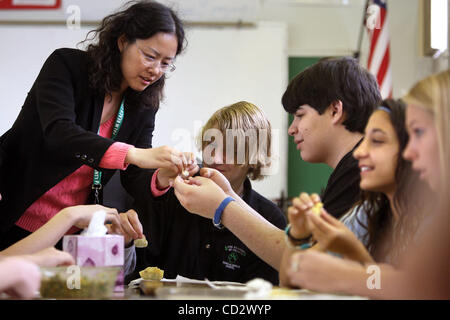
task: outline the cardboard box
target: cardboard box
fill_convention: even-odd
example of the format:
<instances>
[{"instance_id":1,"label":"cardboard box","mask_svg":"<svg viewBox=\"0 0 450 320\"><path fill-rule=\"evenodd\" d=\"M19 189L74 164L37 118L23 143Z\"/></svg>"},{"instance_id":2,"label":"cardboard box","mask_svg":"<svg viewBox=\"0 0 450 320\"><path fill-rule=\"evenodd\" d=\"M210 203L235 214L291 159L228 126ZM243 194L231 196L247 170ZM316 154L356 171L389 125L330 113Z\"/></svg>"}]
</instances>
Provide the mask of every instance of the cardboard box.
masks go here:
<instances>
[{"instance_id":1,"label":"cardboard box","mask_svg":"<svg viewBox=\"0 0 450 320\"><path fill-rule=\"evenodd\" d=\"M117 278L115 291L123 291L124 277L124 272L123 268L124 262L124 237L120 235L89 236L75 235L66 235L63 239L63 250L71 254L74 258L77 265L82 266L98 267L103 266L121 266L122 269Z\"/></svg>"}]
</instances>

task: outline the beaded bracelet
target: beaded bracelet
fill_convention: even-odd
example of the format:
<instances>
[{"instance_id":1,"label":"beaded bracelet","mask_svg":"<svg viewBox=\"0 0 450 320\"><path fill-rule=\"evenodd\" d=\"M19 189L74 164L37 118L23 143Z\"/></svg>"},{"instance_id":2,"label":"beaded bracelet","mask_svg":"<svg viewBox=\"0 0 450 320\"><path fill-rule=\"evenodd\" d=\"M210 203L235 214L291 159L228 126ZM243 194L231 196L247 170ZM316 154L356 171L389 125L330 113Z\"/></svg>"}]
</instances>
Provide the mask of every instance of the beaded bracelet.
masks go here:
<instances>
[{"instance_id":1,"label":"beaded bracelet","mask_svg":"<svg viewBox=\"0 0 450 320\"><path fill-rule=\"evenodd\" d=\"M288 224L288 225L285 230L285 240L287 245L291 248L303 250L310 248L312 245L310 242L310 236L307 237L302 239L298 239L294 237L290 234L291 224Z\"/></svg>"}]
</instances>

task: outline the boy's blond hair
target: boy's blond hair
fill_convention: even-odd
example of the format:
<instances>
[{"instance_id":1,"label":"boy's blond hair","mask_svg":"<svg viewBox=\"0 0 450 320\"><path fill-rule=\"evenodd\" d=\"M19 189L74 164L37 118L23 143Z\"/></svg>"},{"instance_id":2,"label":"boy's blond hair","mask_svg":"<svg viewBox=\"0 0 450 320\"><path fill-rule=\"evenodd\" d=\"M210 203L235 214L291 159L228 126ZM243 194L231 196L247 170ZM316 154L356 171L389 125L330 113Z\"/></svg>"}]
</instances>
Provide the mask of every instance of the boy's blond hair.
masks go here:
<instances>
[{"instance_id":1,"label":"boy's blond hair","mask_svg":"<svg viewBox=\"0 0 450 320\"><path fill-rule=\"evenodd\" d=\"M261 172L262 169L270 166L271 138L271 125L267 117L262 110L255 105L245 101L241 101L222 108L214 113L203 127L198 138L198 143L199 149L204 150L209 143L205 137L205 133L211 129L217 129L222 133L223 137L227 137L227 132L231 130L239 135L238 139L243 137L245 142L245 163L241 165L248 165L249 169L247 175L252 180L262 179L264 176ZM250 149L256 150L249 145L251 142L248 136L243 136L248 132L255 132L257 144L256 152L249 154ZM233 141L235 154L233 159L237 159L236 155L237 153L236 146ZM261 142L266 144L265 147L261 147ZM227 145L224 142L223 146Z\"/></svg>"}]
</instances>

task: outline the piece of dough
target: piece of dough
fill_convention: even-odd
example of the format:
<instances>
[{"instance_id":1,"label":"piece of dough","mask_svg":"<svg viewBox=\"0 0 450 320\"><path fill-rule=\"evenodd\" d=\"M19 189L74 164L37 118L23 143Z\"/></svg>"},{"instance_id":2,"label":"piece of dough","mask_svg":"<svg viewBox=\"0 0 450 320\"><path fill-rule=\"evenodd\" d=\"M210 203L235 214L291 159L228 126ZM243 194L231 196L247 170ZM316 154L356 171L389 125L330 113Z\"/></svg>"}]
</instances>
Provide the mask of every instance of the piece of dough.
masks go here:
<instances>
[{"instance_id":1,"label":"piece of dough","mask_svg":"<svg viewBox=\"0 0 450 320\"><path fill-rule=\"evenodd\" d=\"M139 275L145 280L158 280L158 281L162 279L164 274L164 270L162 270L156 267L147 267L147 268L139 272Z\"/></svg>"},{"instance_id":2,"label":"piece of dough","mask_svg":"<svg viewBox=\"0 0 450 320\"><path fill-rule=\"evenodd\" d=\"M185 179L189 178L189 172L188 170L184 170L181 172L181 176L184 180Z\"/></svg>"},{"instance_id":3,"label":"piece of dough","mask_svg":"<svg viewBox=\"0 0 450 320\"><path fill-rule=\"evenodd\" d=\"M311 209L314 214L318 216L320 216L321 211L323 207L323 203L321 202L317 202L319 203L316 203L312 209Z\"/></svg>"},{"instance_id":4,"label":"piece of dough","mask_svg":"<svg viewBox=\"0 0 450 320\"><path fill-rule=\"evenodd\" d=\"M143 238L138 239L134 240L134 244L136 248L144 248L148 246L148 240L147 242L146 238L144 234Z\"/></svg>"}]
</instances>

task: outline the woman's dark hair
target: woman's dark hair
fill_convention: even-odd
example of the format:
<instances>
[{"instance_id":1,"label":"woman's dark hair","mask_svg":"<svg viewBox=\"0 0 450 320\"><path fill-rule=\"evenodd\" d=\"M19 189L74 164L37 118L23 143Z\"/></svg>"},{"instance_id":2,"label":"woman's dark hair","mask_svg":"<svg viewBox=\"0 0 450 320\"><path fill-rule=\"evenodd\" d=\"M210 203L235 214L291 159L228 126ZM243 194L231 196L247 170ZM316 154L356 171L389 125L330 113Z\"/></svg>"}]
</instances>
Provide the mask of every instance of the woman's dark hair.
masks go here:
<instances>
[{"instance_id":1,"label":"woman's dark hair","mask_svg":"<svg viewBox=\"0 0 450 320\"><path fill-rule=\"evenodd\" d=\"M332 103L339 100L342 102L345 115L344 125L348 131L363 133L368 120L374 109L378 106L382 99L381 98L376 80L368 71L359 65L356 59L348 57L342 58L327 58L323 59L301 72L291 80L282 98L282 103L285 110L292 114L296 112L299 107L306 104L312 107L321 115L328 107Z\"/></svg>"},{"instance_id":2,"label":"woman's dark hair","mask_svg":"<svg viewBox=\"0 0 450 320\"><path fill-rule=\"evenodd\" d=\"M417 229L419 224L420 218L417 214L422 211L418 208L420 200L427 187L420 182L418 173L412 169L411 163L403 158L402 154L408 142L408 135L405 123L405 104L400 100L387 99L382 101L381 106L390 110L388 113L393 127L396 133L399 144L397 161L395 173L396 189L393 199L393 206L398 214L398 221L394 224L393 214L389 200L386 195L380 192L361 191L361 197L358 205L362 207L367 216L367 220L365 224L360 220L357 221L367 229L365 241L368 249L376 261L384 260L388 255L395 259L406 246Z\"/></svg>"},{"instance_id":3,"label":"woman's dark hair","mask_svg":"<svg viewBox=\"0 0 450 320\"><path fill-rule=\"evenodd\" d=\"M86 38L83 42L88 40L90 33L95 34L89 40L97 38L95 43L89 44L86 51L90 59L89 70L89 76L90 86L101 94L109 94L120 89L123 76L121 69L121 55L117 43L120 36L124 35L129 43L133 43L138 39L147 39L160 32L174 34L178 39L177 56L184 48L185 36L182 22L171 9L154 1L142 0L140 1L131 1L124 5L124 9L104 18L98 28L89 32ZM129 87L125 93L127 105L158 108L163 95L165 75L141 92L136 92Z\"/></svg>"}]
</instances>

